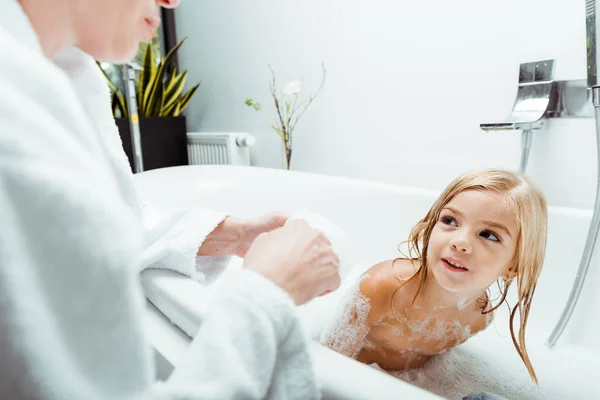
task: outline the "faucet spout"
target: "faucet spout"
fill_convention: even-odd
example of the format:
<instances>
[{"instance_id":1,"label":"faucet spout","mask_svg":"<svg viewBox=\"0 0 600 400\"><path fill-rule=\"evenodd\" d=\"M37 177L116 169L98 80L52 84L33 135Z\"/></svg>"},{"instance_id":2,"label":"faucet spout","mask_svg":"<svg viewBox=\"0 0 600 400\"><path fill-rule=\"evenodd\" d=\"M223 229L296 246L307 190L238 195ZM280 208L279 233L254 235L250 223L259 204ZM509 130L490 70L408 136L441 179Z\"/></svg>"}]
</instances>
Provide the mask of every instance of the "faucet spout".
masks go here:
<instances>
[{"instance_id":1,"label":"faucet spout","mask_svg":"<svg viewBox=\"0 0 600 400\"><path fill-rule=\"evenodd\" d=\"M480 124L481 129L486 131L507 130L512 130L519 129L525 131L540 129L544 122L546 112L550 108L553 83L554 65L554 60L544 60L540 61L520 64L518 89L516 99L512 110L507 118L503 121L484 123Z\"/></svg>"}]
</instances>

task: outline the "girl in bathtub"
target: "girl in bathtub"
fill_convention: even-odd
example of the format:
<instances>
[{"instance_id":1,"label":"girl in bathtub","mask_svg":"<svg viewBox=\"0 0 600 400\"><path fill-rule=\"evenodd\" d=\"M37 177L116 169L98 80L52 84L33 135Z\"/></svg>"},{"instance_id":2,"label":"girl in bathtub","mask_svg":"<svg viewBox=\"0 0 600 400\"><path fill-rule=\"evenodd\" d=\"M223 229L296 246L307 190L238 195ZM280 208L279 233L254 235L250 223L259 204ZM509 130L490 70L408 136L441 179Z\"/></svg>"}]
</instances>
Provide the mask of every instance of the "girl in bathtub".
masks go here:
<instances>
[{"instance_id":1,"label":"girl in bathtub","mask_svg":"<svg viewBox=\"0 0 600 400\"><path fill-rule=\"evenodd\" d=\"M536 384L537 379L526 349L525 332L532 299L544 260L547 226L547 205L542 193L525 177L506 170L489 169L465 174L454 180L437 199L425 217L414 226L408 237L408 257L382 261L367 270L339 304L336 316L322 332L321 343L343 354L367 364L375 363L385 370L399 370L420 367L432 356L442 353L466 341L469 337L486 328L493 319L493 313L505 300L509 287L516 282L519 301L510 314L512 342ZM493 305L487 290L494 282L498 283L501 293L500 301ZM518 318L518 334L513 328Z\"/></svg>"}]
</instances>

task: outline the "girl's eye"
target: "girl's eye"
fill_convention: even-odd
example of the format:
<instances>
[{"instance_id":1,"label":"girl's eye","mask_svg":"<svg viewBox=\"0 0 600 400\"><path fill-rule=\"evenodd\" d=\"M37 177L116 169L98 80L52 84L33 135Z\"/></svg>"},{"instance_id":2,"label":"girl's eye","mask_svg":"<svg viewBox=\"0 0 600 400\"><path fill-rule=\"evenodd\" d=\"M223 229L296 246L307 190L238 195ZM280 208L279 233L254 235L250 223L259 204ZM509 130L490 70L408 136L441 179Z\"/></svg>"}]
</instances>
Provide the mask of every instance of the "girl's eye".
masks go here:
<instances>
[{"instance_id":1,"label":"girl's eye","mask_svg":"<svg viewBox=\"0 0 600 400\"><path fill-rule=\"evenodd\" d=\"M500 239L499 236L494 233L493 232L488 230L485 230L480 233L480 236L493 241L498 241L499 243Z\"/></svg>"},{"instance_id":2,"label":"girl's eye","mask_svg":"<svg viewBox=\"0 0 600 400\"><path fill-rule=\"evenodd\" d=\"M441 222L447 225L453 226L457 226L456 220L453 217L449 216L444 216L440 218Z\"/></svg>"}]
</instances>

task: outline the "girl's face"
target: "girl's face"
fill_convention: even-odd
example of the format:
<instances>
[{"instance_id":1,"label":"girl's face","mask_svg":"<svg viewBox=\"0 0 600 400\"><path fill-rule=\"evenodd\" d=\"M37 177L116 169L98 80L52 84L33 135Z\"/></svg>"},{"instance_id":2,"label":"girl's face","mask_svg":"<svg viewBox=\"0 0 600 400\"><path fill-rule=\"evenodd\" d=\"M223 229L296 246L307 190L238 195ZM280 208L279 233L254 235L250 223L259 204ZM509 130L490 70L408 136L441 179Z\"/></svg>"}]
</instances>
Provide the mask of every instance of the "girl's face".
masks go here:
<instances>
[{"instance_id":1,"label":"girl's face","mask_svg":"<svg viewBox=\"0 0 600 400\"><path fill-rule=\"evenodd\" d=\"M179 0L80 0L71 2L72 6L71 12L76 23L75 28L77 39L77 46L98 60L112 62L122 62L129 61L136 53L139 42L152 40L154 29L160 25L159 7L174 8L179 4Z\"/></svg>"},{"instance_id":2,"label":"girl's face","mask_svg":"<svg viewBox=\"0 0 600 400\"><path fill-rule=\"evenodd\" d=\"M508 274L509 264L513 257L516 249L518 229L514 214L507 206L503 195L494 193L473 190L469 190L456 195L443 209L431 233L427 254L429 270L441 287L451 292L463 294L474 294L485 290L504 274Z\"/></svg>"}]
</instances>

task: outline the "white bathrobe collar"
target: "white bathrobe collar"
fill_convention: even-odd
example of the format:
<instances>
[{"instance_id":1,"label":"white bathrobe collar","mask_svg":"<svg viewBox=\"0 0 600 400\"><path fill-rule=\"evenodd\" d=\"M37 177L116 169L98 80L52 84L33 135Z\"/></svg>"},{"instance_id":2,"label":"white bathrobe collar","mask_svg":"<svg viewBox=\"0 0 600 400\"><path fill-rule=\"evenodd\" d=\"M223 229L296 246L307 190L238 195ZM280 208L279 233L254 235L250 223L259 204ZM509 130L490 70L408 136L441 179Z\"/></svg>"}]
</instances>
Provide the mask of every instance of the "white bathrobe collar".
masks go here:
<instances>
[{"instance_id":1,"label":"white bathrobe collar","mask_svg":"<svg viewBox=\"0 0 600 400\"><path fill-rule=\"evenodd\" d=\"M24 45L37 53L44 54L40 43L39 38L27 16L17 0L0 0L0 8L3 12L0 12L0 29L4 29L9 34Z\"/></svg>"}]
</instances>

